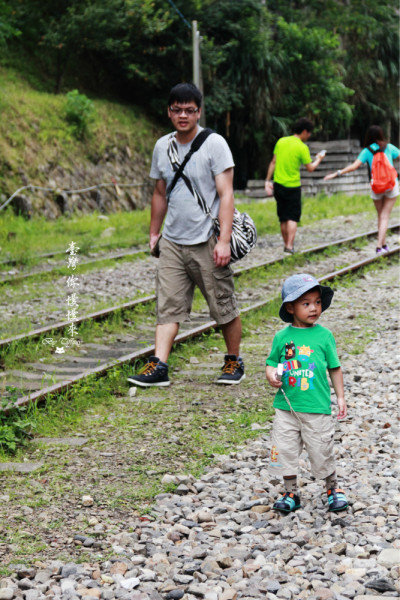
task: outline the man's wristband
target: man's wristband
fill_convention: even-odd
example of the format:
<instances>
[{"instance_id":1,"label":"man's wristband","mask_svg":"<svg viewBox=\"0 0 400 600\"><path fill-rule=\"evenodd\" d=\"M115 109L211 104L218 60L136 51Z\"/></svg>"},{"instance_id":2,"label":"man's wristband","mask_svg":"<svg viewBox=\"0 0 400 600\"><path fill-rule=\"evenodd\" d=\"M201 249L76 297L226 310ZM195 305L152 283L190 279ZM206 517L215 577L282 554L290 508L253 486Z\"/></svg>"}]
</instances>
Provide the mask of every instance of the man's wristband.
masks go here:
<instances>
[{"instance_id":1,"label":"man's wristband","mask_svg":"<svg viewBox=\"0 0 400 600\"><path fill-rule=\"evenodd\" d=\"M343 175L342 174L342 170L338 169L340 170L337 170L336 174L339 176Z\"/></svg>"}]
</instances>

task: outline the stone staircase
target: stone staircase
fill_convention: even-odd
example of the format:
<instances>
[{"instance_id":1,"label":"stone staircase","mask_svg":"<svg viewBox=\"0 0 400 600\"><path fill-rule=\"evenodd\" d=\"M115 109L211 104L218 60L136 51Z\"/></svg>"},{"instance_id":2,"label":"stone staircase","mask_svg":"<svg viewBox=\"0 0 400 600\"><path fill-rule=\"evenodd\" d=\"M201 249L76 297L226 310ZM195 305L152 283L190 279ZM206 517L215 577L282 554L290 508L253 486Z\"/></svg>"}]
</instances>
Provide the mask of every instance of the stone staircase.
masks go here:
<instances>
[{"instance_id":1,"label":"stone staircase","mask_svg":"<svg viewBox=\"0 0 400 600\"><path fill-rule=\"evenodd\" d=\"M322 149L326 149L327 153L324 159L318 168L312 173L308 172L305 167L301 167L301 174L302 196L313 196L320 192L324 192L328 195L338 192L344 193L349 195L360 194L368 194L370 190L367 165L361 166L358 170L326 182L323 181L323 177L330 173L346 166L354 161L362 150L358 140L337 140L339 141L321 142L312 142L307 144L310 150L312 160L314 160L316 154ZM254 198L265 198L264 180L248 180L245 192L246 196Z\"/></svg>"}]
</instances>

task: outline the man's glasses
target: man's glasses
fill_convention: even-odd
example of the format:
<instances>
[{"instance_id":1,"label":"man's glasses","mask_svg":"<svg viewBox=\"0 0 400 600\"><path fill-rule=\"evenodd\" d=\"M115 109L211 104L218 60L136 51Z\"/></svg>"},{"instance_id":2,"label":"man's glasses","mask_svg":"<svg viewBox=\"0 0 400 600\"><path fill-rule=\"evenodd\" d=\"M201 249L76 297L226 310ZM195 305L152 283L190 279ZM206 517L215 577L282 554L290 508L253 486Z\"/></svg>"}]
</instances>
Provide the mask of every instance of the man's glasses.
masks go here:
<instances>
[{"instance_id":1,"label":"man's glasses","mask_svg":"<svg viewBox=\"0 0 400 600\"><path fill-rule=\"evenodd\" d=\"M186 108L176 107L177 106L172 107L170 106L169 108L171 112L175 115L179 115L183 113L190 116L198 112L200 108L196 108L190 107Z\"/></svg>"}]
</instances>

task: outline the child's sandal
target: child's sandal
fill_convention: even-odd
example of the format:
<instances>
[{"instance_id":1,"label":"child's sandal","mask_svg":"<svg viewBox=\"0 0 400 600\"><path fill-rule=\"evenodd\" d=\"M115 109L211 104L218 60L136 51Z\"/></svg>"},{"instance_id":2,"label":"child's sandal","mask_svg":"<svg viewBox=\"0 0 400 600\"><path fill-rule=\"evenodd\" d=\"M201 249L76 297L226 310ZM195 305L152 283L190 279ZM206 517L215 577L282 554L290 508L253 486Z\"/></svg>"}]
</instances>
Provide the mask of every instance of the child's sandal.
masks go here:
<instances>
[{"instance_id":1,"label":"child's sandal","mask_svg":"<svg viewBox=\"0 0 400 600\"><path fill-rule=\"evenodd\" d=\"M345 494L343 490L338 488L331 488L327 490L329 510L331 512L336 512L344 510L348 507L348 502Z\"/></svg>"},{"instance_id":2,"label":"child's sandal","mask_svg":"<svg viewBox=\"0 0 400 600\"><path fill-rule=\"evenodd\" d=\"M289 513L294 511L301 507L300 502L299 496L293 493L285 492L283 496L276 501L273 505L273 509L276 510Z\"/></svg>"}]
</instances>

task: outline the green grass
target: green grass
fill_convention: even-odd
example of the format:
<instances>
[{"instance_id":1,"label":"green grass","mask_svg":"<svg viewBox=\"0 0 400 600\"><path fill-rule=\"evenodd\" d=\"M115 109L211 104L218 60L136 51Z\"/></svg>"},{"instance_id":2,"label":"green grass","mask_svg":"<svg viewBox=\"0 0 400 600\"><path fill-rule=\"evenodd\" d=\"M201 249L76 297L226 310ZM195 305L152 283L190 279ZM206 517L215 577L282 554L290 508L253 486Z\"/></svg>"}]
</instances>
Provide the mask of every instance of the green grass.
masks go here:
<instances>
[{"instance_id":1,"label":"green grass","mask_svg":"<svg viewBox=\"0 0 400 600\"><path fill-rule=\"evenodd\" d=\"M108 152L115 155L129 148L132 164L144 174L148 173L151 155L154 143L161 133L146 117L143 111L134 106L97 98L91 98L96 114L83 141L75 139L73 127L66 119L66 94L52 94L42 90L37 83L31 83L16 70L0 67L0 86L2 90L0 105L2 116L0 124L0 206L18 189L27 184L52 188L51 175L45 167L53 168L58 165L68 176L86 164L97 164L100 158ZM23 218L15 218L10 210L1 210L0 215L0 258L15 259L18 264L28 264L34 255L54 251L63 251L72 240L79 242L82 254L99 243L107 247L124 247L146 243L149 219L149 211L138 212L133 220L130 214L118 217L110 215L108 219L100 220L97 214L80 217L61 218L54 222L49 222L39 216L26 223ZM111 226L116 229L112 237L101 239L102 232Z\"/></svg>"},{"instance_id":2,"label":"green grass","mask_svg":"<svg viewBox=\"0 0 400 600\"><path fill-rule=\"evenodd\" d=\"M73 126L67 121L66 114L67 98L65 94L51 94L39 89L30 83L14 69L2 67L0 71L0 84L2 91L0 106L2 113L0 128L0 162L4 164L0 172L0 181L11 192L23 185L17 169L22 168L31 183L48 186L47 176L39 167L47 163L57 164L67 170L85 160L96 159L107 149L130 147L134 160L140 155L150 155L155 140L160 132L145 118L143 111L135 107L97 98L92 99L95 111L94 120L85 139L80 141L75 138Z\"/></svg>"},{"instance_id":3,"label":"green grass","mask_svg":"<svg viewBox=\"0 0 400 600\"><path fill-rule=\"evenodd\" d=\"M93 248L102 248L106 249L134 247L147 244L150 216L150 209L145 209L132 212L111 214L104 218L99 219L99 213L87 215L67 217L63 215L55 221L49 221L42 217L36 217L28 221L21 216L16 216L9 207L5 212L0 212L0 245L2 258L16 260L18 264L34 264L34 259L37 255L57 251L66 252L71 242L75 241L79 248L78 255L82 256ZM109 228L115 229L111 237L102 238L102 233ZM10 265L2 269L10 270ZM63 260L61 255L57 260Z\"/></svg>"}]
</instances>

